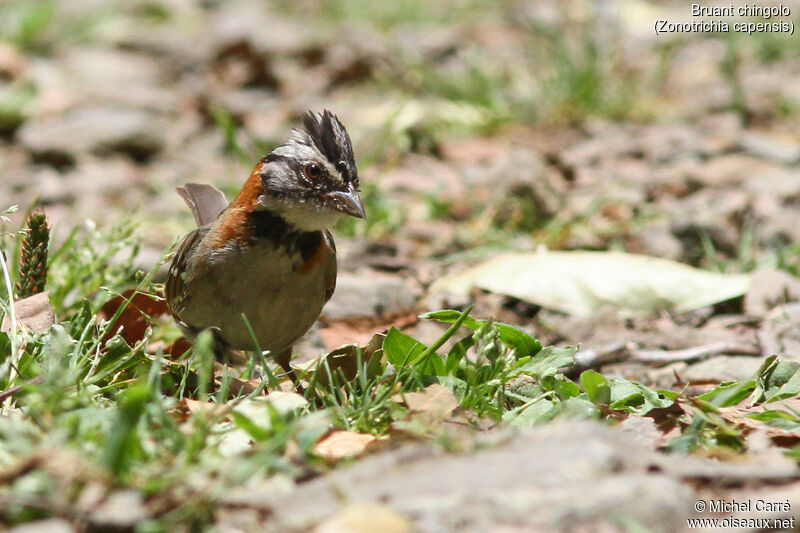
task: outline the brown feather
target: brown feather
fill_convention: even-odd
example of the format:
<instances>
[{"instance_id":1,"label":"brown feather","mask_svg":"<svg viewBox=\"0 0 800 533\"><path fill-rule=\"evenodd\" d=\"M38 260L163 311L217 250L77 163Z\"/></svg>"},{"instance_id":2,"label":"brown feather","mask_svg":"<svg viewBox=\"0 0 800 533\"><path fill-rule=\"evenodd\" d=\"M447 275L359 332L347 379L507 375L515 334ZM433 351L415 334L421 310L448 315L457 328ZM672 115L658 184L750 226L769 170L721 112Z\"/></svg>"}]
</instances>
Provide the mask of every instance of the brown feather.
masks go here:
<instances>
[{"instance_id":1,"label":"brown feather","mask_svg":"<svg viewBox=\"0 0 800 533\"><path fill-rule=\"evenodd\" d=\"M212 249L218 249L224 247L233 241L242 245L249 244L253 238L251 228L247 222L251 214L257 209L259 197L262 193L261 171L264 163L259 162L254 168L241 190L235 199L214 224L213 241L209 243Z\"/></svg>"},{"instance_id":2,"label":"brown feather","mask_svg":"<svg viewBox=\"0 0 800 533\"><path fill-rule=\"evenodd\" d=\"M209 231L210 227L206 226L197 229L188 234L181 242L176 251L170 268L165 286L165 294L169 311L177 320L181 320L180 313L184 309L189 298L189 296L185 290L185 280L184 276L187 275L187 259Z\"/></svg>"}]
</instances>

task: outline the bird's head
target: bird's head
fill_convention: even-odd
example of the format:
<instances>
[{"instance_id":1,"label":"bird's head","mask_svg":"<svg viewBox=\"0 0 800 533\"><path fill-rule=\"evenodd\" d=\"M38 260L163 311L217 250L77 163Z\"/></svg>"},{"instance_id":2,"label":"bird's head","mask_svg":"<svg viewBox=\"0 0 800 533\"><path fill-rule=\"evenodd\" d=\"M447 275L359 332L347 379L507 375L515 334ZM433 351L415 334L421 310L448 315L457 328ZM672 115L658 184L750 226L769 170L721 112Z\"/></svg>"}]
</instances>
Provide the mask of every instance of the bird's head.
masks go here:
<instances>
[{"instance_id":1,"label":"bird's head","mask_svg":"<svg viewBox=\"0 0 800 533\"><path fill-rule=\"evenodd\" d=\"M261 182L261 189L257 201L258 207L276 212L293 226L304 231L313 231L333 226L344 214L365 219L366 213L358 192L359 179L352 146L348 133L338 118L328 110L321 113L309 111L303 116L303 129L294 130L288 140L263 158L256 170Z\"/></svg>"}]
</instances>

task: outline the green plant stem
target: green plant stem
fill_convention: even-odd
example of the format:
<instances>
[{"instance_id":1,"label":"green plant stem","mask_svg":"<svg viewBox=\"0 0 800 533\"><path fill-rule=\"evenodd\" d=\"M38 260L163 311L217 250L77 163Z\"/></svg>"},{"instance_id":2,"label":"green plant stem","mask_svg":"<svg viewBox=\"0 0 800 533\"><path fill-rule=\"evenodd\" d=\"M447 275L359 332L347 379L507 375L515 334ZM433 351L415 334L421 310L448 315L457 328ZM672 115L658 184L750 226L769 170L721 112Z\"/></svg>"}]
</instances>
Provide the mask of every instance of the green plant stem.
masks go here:
<instances>
[{"instance_id":1,"label":"green plant stem","mask_svg":"<svg viewBox=\"0 0 800 533\"><path fill-rule=\"evenodd\" d=\"M425 361L441 347L450 338L455 334L469 315L474 306L470 305L465 310L437 341L432 344L411 362L411 366L416 366Z\"/></svg>"},{"instance_id":2,"label":"green plant stem","mask_svg":"<svg viewBox=\"0 0 800 533\"><path fill-rule=\"evenodd\" d=\"M8 383L10 384L16 376L16 367L18 363L17 321L15 311L15 304L13 296L13 287L7 264L5 258L4 253L0 249L0 266L2 266L3 274L9 301L8 309L8 313L10 325L9 334L9 338L11 346L11 351L9 365L9 376ZM6 407L10 407L11 397L6 400Z\"/></svg>"}]
</instances>

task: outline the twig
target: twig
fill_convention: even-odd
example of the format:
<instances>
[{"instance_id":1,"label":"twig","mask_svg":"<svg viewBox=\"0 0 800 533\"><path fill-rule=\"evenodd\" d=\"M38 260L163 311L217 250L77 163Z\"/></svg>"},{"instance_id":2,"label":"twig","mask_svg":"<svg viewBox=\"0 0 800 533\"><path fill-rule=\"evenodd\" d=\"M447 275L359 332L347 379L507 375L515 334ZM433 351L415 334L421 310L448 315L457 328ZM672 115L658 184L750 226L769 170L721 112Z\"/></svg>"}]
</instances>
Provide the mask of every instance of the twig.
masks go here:
<instances>
[{"instance_id":1,"label":"twig","mask_svg":"<svg viewBox=\"0 0 800 533\"><path fill-rule=\"evenodd\" d=\"M574 359L577 365L584 368L590 367L594 365L605 364L627 360L629 354L634 349L630 343L618 342L596 349L588 349L579 351L575 354Z\"/></svg>"},{"instance_id":2,"label":"twig","mask_svg":"<svg viewBox=\"0 0 800 533\"><path fill-rule=\"evenodd\" d=\"M660 363L692 360L712 355L717 355L727 353L731 354L754 355L760 354L760 350L754 350L751 346L737 345L733 345L727 342L718 342L706 345L678 350L636 350L632 352L629 360L643 362L656 362Z\"/></svg>"},{"instance_id":3,"label":"twig","mask_svg":"<svg viewBox=\"0 0 800 533\"><path fill-rule=\"evenodd\" d=\"M727 342L718 342L700 346L676 350L638 350L633 343L618 342L598 349L586 349L575 354L575 362L582 368L619 362L669 363L673 362L694 360L713 355L725 354L752 355L761 355L761 350L749 344L734 344Z\"/></svg>"},{"instance_id":4,"label":"twig","mask_svg":"<svg viewBox=\"0 0 800 533\"><path fill-rule=\"evenodd\" d=\"M31 385L43 383L44 379L42 376L37 376L29 381L24 385L20 385L12 387L4 391L0 391L0 403L6 399L11 397L15 394L23 390L26 385Z\"/></svg>"}]
</instances>

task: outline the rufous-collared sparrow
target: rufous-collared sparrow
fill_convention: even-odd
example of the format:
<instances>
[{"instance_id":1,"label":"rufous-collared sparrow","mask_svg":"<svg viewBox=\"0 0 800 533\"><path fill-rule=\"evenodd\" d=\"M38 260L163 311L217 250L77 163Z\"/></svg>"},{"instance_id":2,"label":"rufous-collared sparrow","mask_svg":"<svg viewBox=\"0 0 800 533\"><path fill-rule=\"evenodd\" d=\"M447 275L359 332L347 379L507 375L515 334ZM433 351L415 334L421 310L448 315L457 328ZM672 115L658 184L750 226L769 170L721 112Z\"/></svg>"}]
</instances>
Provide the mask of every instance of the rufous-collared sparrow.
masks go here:
<instances>
[{"instance_id":1,"label":"rufous-collared sparrow","mask_svg":"<svg viewBox=\"0 0 800 533\"><path fill-rule=\"evenodd\" d=\"M333 293L337 274L336 251L330 229L344 214L365 219L365 210L358 193L359 179L350 137L334 113L326 110L321 113L308 111L303 118L304 130L294 130L288 140L260 160L234 201L229 205L220 191L210 185L188 184L177 189L192 210L199 227L187 235L178 246L169 270L165 290L169 310L184 333L191 339L209 327L214 335L217 358L230 359L231 350L252 350L256 348L253 336L262 350L269 350L271 356L294 379L289 363L293 344L310 328Z\"/></svg>"}]
</instances>

